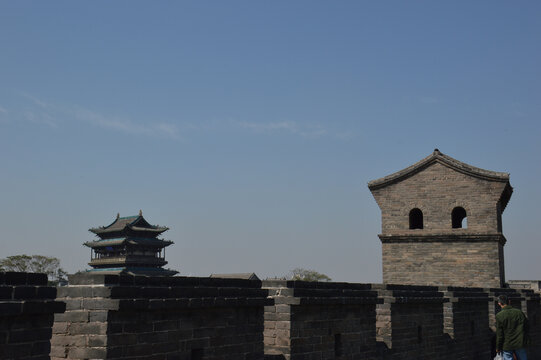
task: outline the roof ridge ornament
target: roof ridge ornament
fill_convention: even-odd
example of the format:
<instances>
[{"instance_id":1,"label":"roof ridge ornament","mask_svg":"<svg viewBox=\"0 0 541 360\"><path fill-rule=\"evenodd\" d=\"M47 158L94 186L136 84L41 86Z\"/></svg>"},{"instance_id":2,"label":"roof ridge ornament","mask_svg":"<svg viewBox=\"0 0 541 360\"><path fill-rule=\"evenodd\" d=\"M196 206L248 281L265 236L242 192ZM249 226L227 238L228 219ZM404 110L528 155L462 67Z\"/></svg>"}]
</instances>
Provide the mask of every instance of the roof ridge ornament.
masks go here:
<instances>
[{"instance_id":1,"label":"roof ridge ornament","mask_svg":"<svg viewBox=\"0 0 541 360\"><path fill-rule=\"evenodd\" d=\"M120 217L120 215L118 211L116 218L118 220Z\"/></svg>"},{"instance_id":2,"label":"roof ridge ornament","mask_svg":"<svg viewBox=\"0 0 541 360\"><path fill-rule=\"evenodd\" d=\"M140 216L144 215L142 213L142 211L140 208L139 212L139 216Z\"/></svg>"}]
</instances>

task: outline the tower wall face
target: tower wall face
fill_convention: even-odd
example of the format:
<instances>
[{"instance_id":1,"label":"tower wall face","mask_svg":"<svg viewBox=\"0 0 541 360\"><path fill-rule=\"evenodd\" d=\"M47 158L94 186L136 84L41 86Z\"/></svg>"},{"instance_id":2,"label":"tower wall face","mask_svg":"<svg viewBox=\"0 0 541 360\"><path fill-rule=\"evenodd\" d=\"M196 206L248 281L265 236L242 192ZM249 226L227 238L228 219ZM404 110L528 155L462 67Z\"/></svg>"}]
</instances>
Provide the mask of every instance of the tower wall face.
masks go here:
<instances>
[{"instance_id":1,"label":"tower wall face","mask_svg":"<svg viewBox=\"0 0 541 360\"><path fill-rule=\"evenodd\" d=\"M496 178L484 177L482 168L476 173L467 171L469 165L461 163L464 167L460 169L452 167L442 160L427 163L393 180L370 186L371 190L381 210L382 218L382 232L379 236L382 242L383 268L383 282L392 284L469 286L480 287L503 287L505 280L503 258L503 247L506 241L502 233L501 217L502 207L502 196L509 185L508 177ZM440 160L443 155L434 153Z\"/></svg>"},{"instance_id":2,"label":"tower wall face","mask_svg":"<svg viewBox=\"0 0 541 360\"><path fill-rule=\"evenodd\" d=\"M503 245L498 241L498 237L493 237L493 240L471 242L467 241L454 241L420 242L406 240L382 244L383 262L383 282L391 284L428 285L457 285L469 287L503 287L504 283L503 262Z\"/></svg>"},{"instance_id":3,"label":"tower wall face","mask_svg":"<svg viewBox=\"0 0 541 360\"><path fill-rule=\"evenodd\" d=\"M407 233L411 234L432 232L448 234L462 232L493 233L502 232L499 228L499 208L498 203L506 183L483 180L464 174L439 163L436 163L404 180L380 189L371 190L382 212L382 234ZM468 222L468 229L452 229L451 213L455 207L461 207L466 210ZM409 212L415 208L421 209L423 216L423 229L409 230Z\"/></svg>"}]
</instances>

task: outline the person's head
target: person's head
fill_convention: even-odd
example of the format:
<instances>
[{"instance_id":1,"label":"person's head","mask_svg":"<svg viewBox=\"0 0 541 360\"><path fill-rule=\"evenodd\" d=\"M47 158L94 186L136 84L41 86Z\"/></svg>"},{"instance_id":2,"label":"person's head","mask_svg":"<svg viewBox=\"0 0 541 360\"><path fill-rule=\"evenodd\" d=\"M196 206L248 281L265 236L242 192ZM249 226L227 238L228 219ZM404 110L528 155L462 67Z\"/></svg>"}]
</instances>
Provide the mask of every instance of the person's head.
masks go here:
<instances>
[{"instance_id":1,"label":"person's head","mask_svg":"<svg viewBox=\"0 0 541 360\"><path fill-rule=\"evenodd\" d=\"M509 300L507 296L502 294L498 296L498 303L501 307L505 306L509 304Z\"/></svg>"}]
</instances>

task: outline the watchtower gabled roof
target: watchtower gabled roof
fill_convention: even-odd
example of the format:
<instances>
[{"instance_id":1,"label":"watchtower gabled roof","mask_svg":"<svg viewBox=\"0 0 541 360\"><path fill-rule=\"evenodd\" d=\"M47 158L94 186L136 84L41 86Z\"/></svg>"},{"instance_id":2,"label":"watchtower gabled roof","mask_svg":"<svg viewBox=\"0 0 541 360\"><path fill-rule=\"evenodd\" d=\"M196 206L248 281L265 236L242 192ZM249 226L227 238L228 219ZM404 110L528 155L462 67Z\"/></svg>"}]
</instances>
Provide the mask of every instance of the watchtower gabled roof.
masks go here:
<instances>
[{"instance_id":1,"label":"watchtower gabled roof","mask_svg":"<svg viewBox=\"0 0 541 360\"><path fill-rule=\"evenodd\" d=\"M505 189L502 193L500 200L502 205L502 213L505 208L511 196L513 190L509 182L509 173L492 171L478 168L455 159L442 153L436 148L432 154L412 165L402 170L378 179L370 181L368 184L370 190L376 190L401 181L423 170L434 163L439 163L450 168L467 175L489 181L501 182L506 183Z\"/></svg>"},{"instance_id":2,"label":"watchtower gabled roof","mask_svg":"<svg viewBox=\"0 0 541 360\"><path fill-rule=\"evenodd\" d=\"M107 226L88 229L92 232L98 235L115 232L120 232L126 229L130 229L138 231L142 231L156 234L160 234L168 230L170 228L152 225L147 222L142 215L142 213L140 210L139 215L132 216L122 217L118 214L114 222Z\"/></svg>"}]
</instances>

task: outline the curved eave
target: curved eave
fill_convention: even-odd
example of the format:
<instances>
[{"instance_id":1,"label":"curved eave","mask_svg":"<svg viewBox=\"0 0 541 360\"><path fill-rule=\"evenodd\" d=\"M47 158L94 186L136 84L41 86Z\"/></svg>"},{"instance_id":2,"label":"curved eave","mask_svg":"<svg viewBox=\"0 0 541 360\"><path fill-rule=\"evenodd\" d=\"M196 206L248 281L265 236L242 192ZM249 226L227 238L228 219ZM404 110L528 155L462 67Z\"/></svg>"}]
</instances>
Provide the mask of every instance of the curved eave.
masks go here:
<instances>
[{"instance_id":1,"label":"curved eave","mask_svg":"<svg viewBox=\"0 0 541 360\"><path fill-rule=\"evenodd\" d=\"M129 229L133 231L150 233L159 235L160 234L170 229L166 227L154 228L146 228L126 225L124 228L115 228L111 229L105 228L93 228L89 229L89 231L99 236L100 235L104 234L115 233L116 232L121 233L127 229Z\"/></svg>"},{"instance_id":2,"label":"curved eave","mask_svg":"<svg viewBox=\"0 0 541 360\"><path fill-rule=\"evenodd\" d=\"M84 245L91 248L95 248L111 246L123 245L125 243L125 239L116 239L112 240L108 240L92 241L83 243L83 245Z\"/></svg>"},{"instance_id":3,"label":"curved eave","mask_svg":"<svg viewBox=\"0 0 541 360\"><path fill-rule=\"evenodd\" d=\"M509 173L491 171L472 166L462 162L443 154L436 149L432 154L416 163L404 169L389 175L369 182L368 186L370 190L375 190L400 181L417 173L434 163L438 163L470 176L490 181L505 182L509 182Z\"/></svg>"},{"instance_id":4,"label":"curved eave","mask_svg":"<svg viewBox=\"0 0 541 360\"><path fill-rule=\"evenodd\" d=\"M115 257L96 259L92 259L88 264L94 267L103 267L111 265L115 265L119 266L133 264L145 264L145 266L165 266L168 262L163 258L154 258L143 256L125 256L121 257Z\"/></svg>"},{"instance_id":5,"label":"curved eave","mask_svg":"<svg viewBox=\"0 0 541 360\"><path fill-rule=\"evenodd\" d=\"M99 268L91 269L86 271L87 273L109 275L109 274L118 275L125 275L123 274L132 275L158 276L172 276L180 272L175 270L158 268L148 268L142 267L138 268L128 267L120 267L116 268Z\"/></svg>"},{"instance_id":6,"label":"curved eave","mask_svg":"<svg viewBox=\"0 0 541 360\"><path fill-rule=\"evenodd\" d=\"M120 233L126 228L112 228L114 229L106 228L90 228L89 231L99 236L99 235L104 234L113 233L117 232Z\"/></svg>"},{"instance_id":7,"label":"curved eave","mask_svg":"<svg viewBox=\"0 0 541 360\"><path fill-rule=\"evenodd\" d=\"M148 228L133 226L129 226L130 229L134 231L150 232L151 233L160 234L170 229L167 227L160 227Z\"/></svg>"},{"instance_id":8,"label":"curved eave","mask_svg":"<svg viewBox=\"0 0 541 360\"><path fill-rule=\"evenodd\" d=\"M87 231L89 231L97 235L104 232L102 231L105 229L99 228L91 228Z\"/></svg>"},{"instance_id":9,"label":"curved eave","mask_svg":"<svg viewBox=\"0 0 541 360\"><path fill-rule=\"evenodd\" d=\"M88 230L96 234L101 234L113 232L120 232L127 228L134 229L138 231L145 230L150 230L156 233L160 233L169 229L166 227L161 227L152 225L145 220L141 213L137 216L117 217L110 225L94 228ZM136 225L143 225L142 227Z\"/></svg>"},{"instance_id":10,"label":"curved eave","mask_svg":"<svg viewBox=\"0 0 541 360\"><path fill-rule=\"evenodd\" d=\"M174 244L174 242L169 240L155 239L148 239L126 238L121 239L115 239L107 240L109 239L95 241L85 242L84 245L91 248L97 248L111 246L115 246L127 244L133 245L148 246L159 248L163 248L168 246Z\"/></svg>"},{"instance_id":11,"label":"curved eave","mask_svg":"<svg viewBox=\"0 0 541 360\"><path fill-rule=\"evenodd\" d=\"M126 243L133 245L153 246L158 247L166 247L174 243L174 242L169 240L153 239L127 239Z\"/></svg>"}]
</instances>

